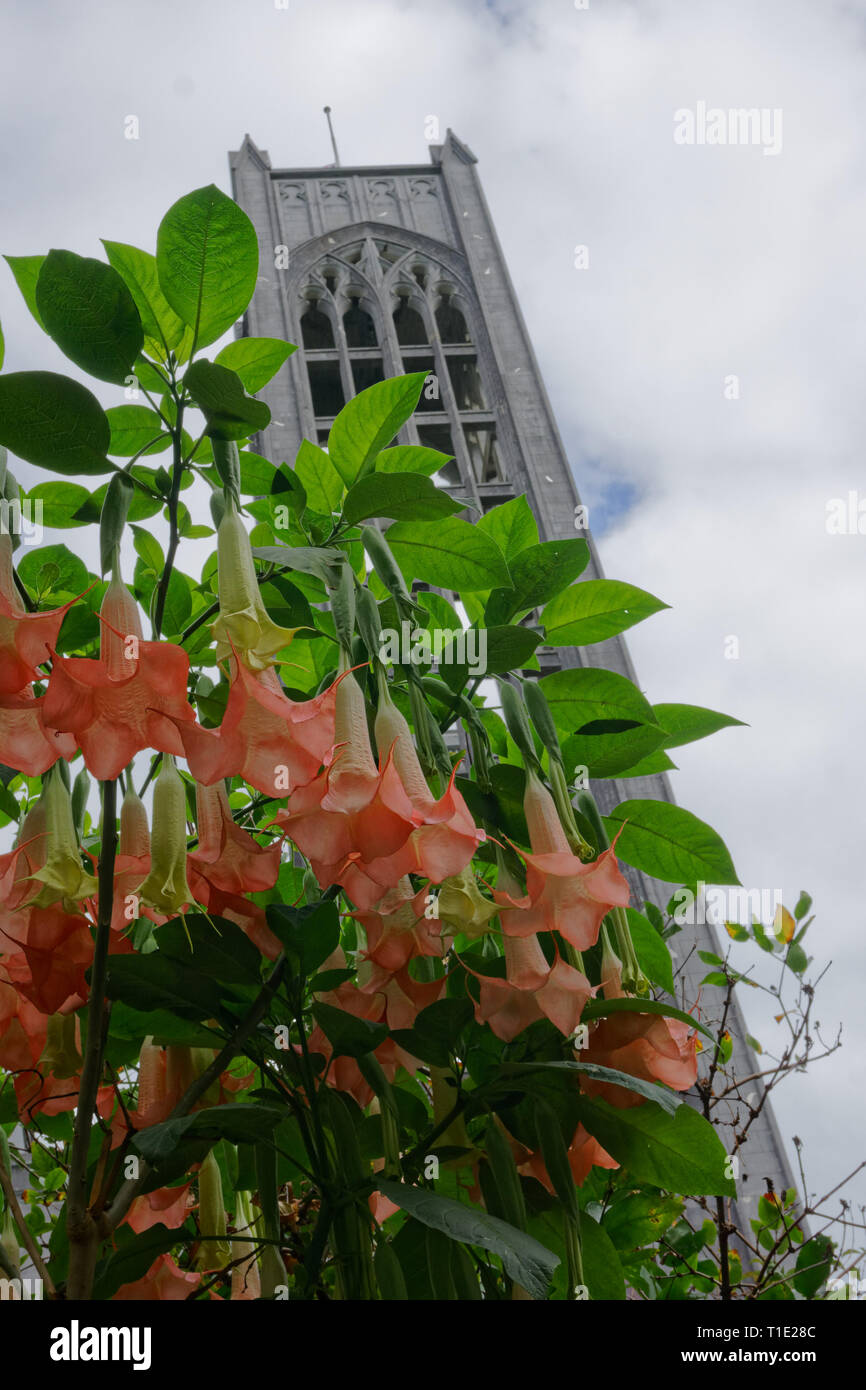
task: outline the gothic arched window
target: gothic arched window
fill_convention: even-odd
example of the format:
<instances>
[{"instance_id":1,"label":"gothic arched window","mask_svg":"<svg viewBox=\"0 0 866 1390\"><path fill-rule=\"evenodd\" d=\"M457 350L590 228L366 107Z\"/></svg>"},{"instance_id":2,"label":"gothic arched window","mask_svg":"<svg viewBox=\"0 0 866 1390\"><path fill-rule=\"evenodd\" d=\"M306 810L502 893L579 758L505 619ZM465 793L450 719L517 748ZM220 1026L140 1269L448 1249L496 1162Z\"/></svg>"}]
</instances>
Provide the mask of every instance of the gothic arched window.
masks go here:
<instances>
[{"instance_id":1,"label":"gothic arched window","mask_svg":"<svg viewBox=\"0 0 866 1390\"><path fill-rule=\"evenodd\" d=\"M343 323L347 346L351 348L359 348L376 347L378 343L375 326L372 316L361 307L358 299L352 299L350 308L343 314Z\"/></svg>"},{"instance_id":2,"label":"gothic arched window","mask_svg":"<svg viewBox=\"0 0 866 1390\"><path fill-rule=\"evenodd\" d=\"M469 343L471 341L464 316L461 310L454 304L450 293L443 293L437 306L435 315L440 337L442 343L452 345Z\"/></svg>"},{"instance_id":3,"label":"gothic arched window","mask_svg":"<svg viewBox=\"0 0 866 1390\"><path fill-rule=\"evenodd\" d=\"M429 336L423 319L420 313L410 305L407 297L401 297L397 308L394 312L393 317L398 343L402 346L424 345L428 342Z\"/></svg>"},{"instance_id":4,"label":"gothic arched window","mask_svg":"<svg viewBox=\"0 0 866 1390\"><path fill-rule=\"evenodd\" d=\"M304 348L316 350L335 348L333 328L330 318L318 307L318 301L310 301L301 318L302 339Z\"/></svg>"}]
</instances>

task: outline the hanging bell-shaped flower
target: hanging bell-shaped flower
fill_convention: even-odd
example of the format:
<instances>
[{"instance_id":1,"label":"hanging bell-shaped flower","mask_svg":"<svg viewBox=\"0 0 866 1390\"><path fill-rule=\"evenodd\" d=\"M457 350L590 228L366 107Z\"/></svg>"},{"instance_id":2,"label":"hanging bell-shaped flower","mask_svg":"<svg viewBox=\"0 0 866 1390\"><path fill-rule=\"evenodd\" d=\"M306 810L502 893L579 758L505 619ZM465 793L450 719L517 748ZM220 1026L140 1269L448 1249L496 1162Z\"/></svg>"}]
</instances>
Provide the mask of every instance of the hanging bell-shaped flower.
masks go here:
<instances>
[{"instance_id":1,"label":"hanging bell-shaped flower","mask_svg":"<svg viewBox=\"0 0 866 1390\"><path fill-rule=\"evenodd\" d=\"M187 839L186 821L187 813L184 785L172 757L166 755L154 789L150 871L137 892L142 903L166 915L177 914L194 899L186 877Z\"/></svg>"}]
</instances>

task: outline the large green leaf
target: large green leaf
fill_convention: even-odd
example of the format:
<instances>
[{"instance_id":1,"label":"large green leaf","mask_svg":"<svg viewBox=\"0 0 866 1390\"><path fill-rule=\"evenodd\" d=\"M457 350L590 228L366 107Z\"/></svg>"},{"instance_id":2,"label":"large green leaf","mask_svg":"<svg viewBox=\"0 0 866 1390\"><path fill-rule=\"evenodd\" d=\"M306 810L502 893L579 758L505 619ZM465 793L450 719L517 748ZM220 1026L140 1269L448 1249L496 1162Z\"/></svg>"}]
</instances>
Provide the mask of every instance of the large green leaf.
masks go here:
<instances>
[{"instance_id":1,"label":"large green leaf","mask_svg":"<svg viewBox=\"0 0 866 1390\"><path fill-rule=\"evenodd\" d=\"M728 1158L715 1128L688 1104L682 1104L672 1116L654 1103L619 1110L602 1101L579 1097L578 1102L581 1122L611 1156L627 1168L631 1177L673 1193L691 1196L737 1196L734 1179L726 1176Z\"/></svg>"},{"instance_id":2,"label":"large green leaf","mask_svg":"<svg viewBox=\"0 0 866 1390\"><path fill-rule=\"evenodd\" d=\"M729 853L718 833L690 812L669 802L642 799L621 802L605 820L612 837L621 830L617 843L617 854L627 863L662 881L673 883L691 883L700 880L714 884L740 884Z\"/></svg>"},{"instance_id":3,"label":"large green leaf","mask_svg":"<svg viewBox=\"0 0 866 1390\"><path fill-rule=\"evenodd\" d=\"M165 298L160 287L155 255L130 245L103 239L103 244L110 263L124 280L137 306L145 335L145 352L160 361L170 352L174 352L177 362L182 365L188 358L192 345L192 329L177 316ZM146 381L141 382L150 390Z\"/></svg>"},{"instance_id":4,"label":"large green leaf","mask_svg":"<svg viewBox=\"0 0 866 1390\"><path fill-rule=\"evenodd\" d=\"M84 562L65 545L56 544L28 550L22 557L18 567L19 576L26 585L41 596L66 594L80 596L89 585L90 577Z\"/></svg>"},{"instance_id":5,"label":"large green leaf","mask_svg":"<svg viewBox=\"0 0 866 1390\"><path fill-rule=\"evenodd\" d=\"M604 1227L585 1213L581 1216L580 1229L581 1253L584 1281L592 1301L621 1301L626 1299L625 1278L616 1249Z\"/></svg>"},{"instance_id":6,"label":"large green leaf","mask_svg":"<svg viewBox=\"0 0 866 1390\"><path fill-rule=\"evenodd\" d=\"M422 1060L444 1067L449 1065L450 1054L463 1030L472 1020L474 1010L468 998L451 998L437 1001L420 1011L411 1029L392 1030L392 1037L406 1051Z\"/></svg>"},{"instance_id":7,"label":"large green leaf","mask_svg":"<svg viewBox=\"0 0 866 1390\"><path fill-rule=\"evenodd\" d=\"M201 359L189 366L183 384L206 417L209 435L228 440L243 439L267 426L270 420L270 411L267 405L247 395L239 377L230 369Z\"/></svg>"},{"instance_id":8,"label":"large green leaf","mask_svg":"<svg viewBox=\"0 0 866 1390\"><path fill-rule=\"evenodd\" d=\"M316 513L327 516L338 509L343 491L343 483L328 454L318 446L303 440L295 460L295 471L305 490L309 507Z\"/></svg>"},{"instance_id":9,"label":"large green leaf","mask_svg":"<svg viewBox=\"0 0 866 1390\"><path fill-rule=\"evenodd\" d=\"M582 573L589 561L589 547L583 539L564 539L548 541L522 548L509 564L511 576L510 586L496 589L491 595L486 610L487 621L491 623L507 622L513 617L546 603L570 584Z\"/></svg>"},{"instance_id":10,"label":"large green leaf","mask_svg":"<svg viewBox=\"0 0 866 1390\"><path fill-rule=\"evenodd\" d=\"M297 347L284 340L264 337L245 337L233 341L220 350L215 359L217 363L235 372L248 392L254 394L272 378Z\"/></svg>"},{"instance_id":11,"label":"large green leaf","mask_svg":"<svg viewBox=\"0 0 866 1390\"><path fill-rule=\"evenodd\" d=\"M317 1023L333 1046L335 1055L357 1057L373 1051L388 1038L388 1029L384 1024L372 1022L323 1003L315 1002L312 1006L312 1012Z\"/></svg>"},{"instance_id":12,"label":"large green leaf","mask_svg":"<svg viewBox=\"0 0 866 1390\"><path fill-rule=\"evenodd\" d=\"M214 1106L149 1127L136 1133L133 1142L135 1147L147 1161L158 1164L167 1159L183 1139L194 1138L215 1142L224 1138L233 1143L252 1143L268 1139L285 1113L276 1106L248 1102Z\"/></svg>"},{"instance_id":13,"label":"large green leaf","mask_svg":"<svg viewBox=\"0 0 866 1390\"><path fill-rule=\"evenodd\" d=\"M570 735L594 721L619 720L651 725L655 722L651 706L639 690L625 677L607 670L586 667L561 670L541 679L541 687L546 697L556 724L561 733Z\"/></svg>"},{"instance_id":14,"label":"large green leaf","mask_svg":"<svg viewBox=\"0 0 866 1390\"><path fill-rule=\"evenodd\" d=\"M635 909L627 908L628 925L639 964L651 982L673 996L674 992L673 967L669 950L665 942L647 918Z\"/></svg>"},{"instance_id":15,"label":"large green leaf","mask_svg":"<svg viewBox=\"0 0 866 1390\"><path fill-rule=\"evenodd\" d=\"M37 323L44 329L40 313L36 301L36 287L41 268L45 258L44 254L31 256L9 256L5 257L30 312Z\"/></svg>"},{"instance_id":16,"label":"large green leaf","mask_svg":"<svg viewBox=\"0 0 866 1390\"><path fill-rule=\"evenodd\" d=\"M258 985L261 978L261 953L237 924L223 917L208 917L199 913L189 913L184 919L175 918L160 926L157 936L159 955L211 976L218 981L231 984Z\"/></svg>"},{"instance_id":17,"label":"large green leaf","mask_svg":"<svg viewBox=\"0 0 866 1390\"><path fill-rule=\"evenodd\" d=\"M144 334L139 313L132 295L118 272L99 260L81 257L70 251L50 250L42 265L36 287L36 301L44 328L70 360L95 377L116 384L124 384L144 343Z\"/></svg>"},{"instance_id":18,"label":"large green leaf","mask_svg":"<svg viewBox=\"0 0 866 1390\"><path fill-rule=\"evenodd\" d=\"M110 956L109 960L107 990L109 999L118 999L143 1012L165 1010L183 1019L201 1022L217 1016L222 1008L222 990L215 980L156 951L148 954Z\"/></svg>"},{"instance_id":19,"label":"large green leaf","mask_svg":"<svg viewBox=\"0 0 866 1390\"><path fill-rule=\"evenodd\" d=\"M428 1190L377 1178L377 1189L392 1202L427 1227L441 1232L455 1241L479 1247L500 1257L508 1275L538 1300L546 1299L549 1284L559 1260L536 1239L479 1209L438 1195Z\"/></svg>"},{"instance_id":20,"label":"large green leaf","mask_svg":"<svg viewBox=\"0 0 866 1390\"><path fill-rule=\"evenodd\" d=\"M21 459L65 475L98 474L112 472L112 465L105 456L110 442L110 426L105 413L97 400L87 388L66 376L45 372L19 372L0 376L0 441Z\"/></svg>"},{"instance_id":21,"label":"large green leaf","mask_svg":"<svg viewBox=\"0 0 866 1390\"><path fill-rule=\"evenodd\" d=\"M555 1060L556 1061L502 1064L501 1075L509 1079L513 1076L519 1080L524 1076L530 1087L529 1076L540 1071L571 1072L588 1076L590 1080L620 1086L658 1104L669 1113L673 1113L683 1102L675 1092L616 1069L606 1067L595 1063Z\"/></svg>"},{"instance_id":22,"label":"large green leaf","mask_svg":"<svg viewBox=\"0 0 866 1390\"><path fill-rule=\"evenodd\" d=\"M375 462L375 471L382 473L403 473L410 472L431 475L443 468L453 456L422 446L398 445L381 451L377 456Z\"/></svg>"},{"instance_id":23,"label":"large green leaf","mask_svg":"<svg viewBox=\"0 0 866 1390\"><path fill-rule=\"evenodd\" d=\"M639 723L633 720L601 720L591 721L565 741L562 746L563 758L568 768L585 767L590 778L608 778L618 776L663 745L666 732L651 723ZM605 731L592 732L595 727Z\"/></svg>"},{"instance_id":24,"label":"large green leaf","mask_svg":"<svg viewBox=\"0 0 866 1390\"><path fill-rule=\"evenodd\" d=\"M368 388L349 401L337 416L329 434L328 450L331 461L345 484L349 486L360 476L371 470L378 455L406 422L414 411L427 374L422 372L385 380Z\"/></svg>"},{"instance_id":25,"label":"large green leaf","mask_svg":"<svg viewBox=\"0 0 866 1390\"><path fill-rule=\"evenodd\" d=\"M524 494L520 495L493 508L479 518L477 525L496 542L509 562L526 549L539 544L539 537L537 523Z\"/></svg>"},{"instance_id":26,"label":"large green leaf","mask_svg":"<svg viewBox=\"0 0 866 1390\"><path fill-rule=\"evenodd\" d=\"M132 457L159 436L158 441L146 450L146 455L159 454L171 445L171 435L163 432L163 423L155 411L145 406L131 404L110 408L106 412L111 432L109 452L116 457Z\"/></svg>"},{"instance_id":27,"label":"large green leaf","mask_svg":"<svg viewBox=\"0 0 866 1390\"><path fill-rule=\"evenodd\" d=\"M88 502L90 495L87 489L79 484L56 481L50 481L35 485L27 495L29 500L41 502L43 510L43 525L47 527L70 528L88 524L88 518L77 518L76 513Z\"/></svg>"},{"instance_id":28,"label":"large green leaf","mask_svg":"<svg viewBox=\"0 0 866 1390\"><path fill-rule=\"evenodd\" d=\"M256 285L259 257L257 237L252 223L238 205L213 184L180 198L167 212L159 227L156 259L160 288L170 306L182 320L193 328L196 347L201 348L216 340L238 320L248 305Z\"/></svg>"},{"instance_id":29,"label":"large green leaf","mask_svg":"<svg viewBox=\"0 0 866 1390\"><path fill-rule=\"evenodd\" d=\"M583 580L564 590L547 604L541 616L547 639L551 645L587 645L602 641L623 631L656 612L668 606L650 594L632 585L612 580Z\"/></svg>"},{"instance_id":30,"label":"large green leaf","mask_svg":"<svg viewBox=\"0 0 866 1390\"><path fill-rule=\"evenodd\" d=\"M724 727L731 726L745 726L743 722L722 713L696 706L684 704L662 704L653 707L656 722L667 731L664 747L668 749L680 746L707 736Z\"/></svg>"},{"instance_id":31,"label":"large green leaf","mask_svg":"<svg viewBox=\"0 0 866 1390\"><path fill-rule=\"evenodd\" d=\"M415 473L398 473L382 474L372 473L361 479L350 488L345 499L343 510L344 520L351 525L370 518L381 517L410 521L415 520L425 521L458 513L465 508L423 474Z\"/></svg>"},{"instance_id":32,"label":"large green leaf","mask_svg":"<svg viewBox=\"0 0 866 1390\"><path fill-rule=\"evenodd\" d=\"M335 903L328 899L295 907L282 903L268 905L266 912L268 925L280 941L287 953L296 962L299 974L310 977L335 949L339 943L340 935L339 913Z\"/></svg>"},{"instance_id":33,"label":"large green leaf","mask_svg":"<svg viewBox=\"0 0 866 1390\"><path fill-rule=\"evenodd\" d=\"M446 589L461 591L485 590L508 581L508 568L499 546L480 530L457 517L448 517L436 522L397 522L387 530L387 540L407 580L418 579Z\"/></svg>"}]
</instances>

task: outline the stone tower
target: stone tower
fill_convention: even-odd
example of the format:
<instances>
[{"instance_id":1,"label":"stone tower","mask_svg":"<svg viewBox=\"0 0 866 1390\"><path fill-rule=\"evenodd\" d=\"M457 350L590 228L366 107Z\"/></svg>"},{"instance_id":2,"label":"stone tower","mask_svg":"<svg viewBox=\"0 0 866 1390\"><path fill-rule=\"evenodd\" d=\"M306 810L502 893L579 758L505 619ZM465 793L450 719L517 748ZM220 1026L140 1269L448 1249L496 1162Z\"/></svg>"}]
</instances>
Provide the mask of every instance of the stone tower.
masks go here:
<instances>
[{"instance_id":1,"label":"stone tower","mask_svg":"<svg viewBox=\"0 0 866 1390\"><path fill-rule=\"evenodd\" d=\"M230 158L233 195L258 230L261 256L260 280L240 330L246 335L282 337L302 347L262 392L273 418L257 444L271 461L293 460L303 438L324 443L335 415L351 395L387 377L424 370L435 376L439 392L421 403L399 442L426 445L454 457L436 480L483 510L525 493L543 541L584 535L592 554L586 577L603 576L591 535L580 528L580 500L478 176L477 159L449 129L443 144L430 146L430 163L393 166L275 168L248 136ZM738 1181L738 1217L747 1228L769 1176L778 1190L796 1186L769 1102L751 1127ZM698 949L721 953L713 926L686 927L673 941L674 962L687 1008L700 996L702 1016L710 1027L721 1015L723 991L700 983L708 968L697 956ZM537 652L543 672L564 664L600 666L636 680L625 642L617 637L589 647ZM592 788L604 813L633 796L674 801L665 773L651 776L595 782ZM756 1078L762 1067L745 1041L746 1026L736 996L727 1021L733 1040L732 1064L737 1077ZM626 867L635 903L667 904L673 888ZM731 1102L731 1123L762 1099L761 1080L750 1079Z\"/></svg>"}]
</instances>

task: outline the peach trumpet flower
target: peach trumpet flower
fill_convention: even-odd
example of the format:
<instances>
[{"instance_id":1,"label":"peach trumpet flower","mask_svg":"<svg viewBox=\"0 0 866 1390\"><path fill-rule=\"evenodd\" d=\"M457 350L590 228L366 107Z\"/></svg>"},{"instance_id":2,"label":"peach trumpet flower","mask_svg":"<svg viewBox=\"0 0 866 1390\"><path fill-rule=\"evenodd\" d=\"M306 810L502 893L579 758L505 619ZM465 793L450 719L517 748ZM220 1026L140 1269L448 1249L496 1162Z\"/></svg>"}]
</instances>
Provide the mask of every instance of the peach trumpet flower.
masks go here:
<instances>
[{"instance_id":1,"label":"peach trumpet flower","mask_svg":"<svg viewBox=\"0 0 866 1390\"><path fill-rule=\"evenodd\" d=\"M169 642L143 641L138 605L125 584L116 573L108 586L100 609L101 635L99 659L54 656L50 682L42 704L46 726L74 736L81 748L88 771L101 780L115 779L139 751L147 748L178 755L184 752L177 726L195 720L186 696L190 659L181 647Z\"/></svg>"},{"instance_id":2,"label":"peach trumpet flower","mask_svg":"<svg viewBox=\"0 0 866 1390\"><path fill-rule=\"evenodd\" d=\"M500 919L505 936L530 936L539 931L556 931L579 952L595 945L604 916L615 906L627 906L631 894L617 863L614 846L605 851L594 861L584 864L570 849L552 796L531 768L527 774L524 805L532 853L519 852L527 867L527 893L517 900L509 892L498 891L493 894L501 908Z\"/></svg>"}]
</instances>

